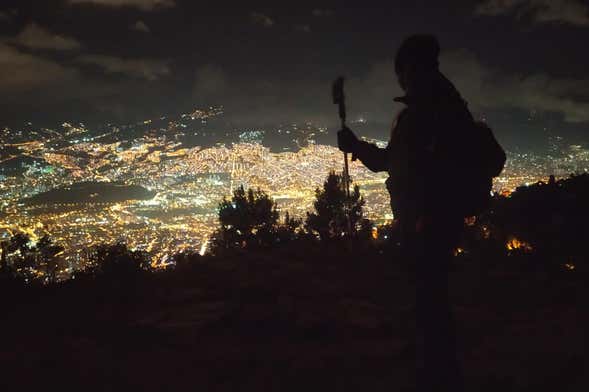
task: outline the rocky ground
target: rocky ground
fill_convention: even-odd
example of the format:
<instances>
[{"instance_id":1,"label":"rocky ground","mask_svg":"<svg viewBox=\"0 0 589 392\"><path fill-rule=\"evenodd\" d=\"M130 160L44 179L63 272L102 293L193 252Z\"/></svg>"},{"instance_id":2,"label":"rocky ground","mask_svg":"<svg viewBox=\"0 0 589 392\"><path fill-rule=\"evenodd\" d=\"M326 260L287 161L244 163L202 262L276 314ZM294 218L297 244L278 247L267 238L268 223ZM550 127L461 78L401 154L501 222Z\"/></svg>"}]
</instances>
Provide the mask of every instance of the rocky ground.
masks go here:
<instances>
[{"instance_id":1,"label":"rocky ground","mask_svg":"<svg viewBox=\"0 0 589 392\"><path fill-rule=\"evenodd\" d=\"M121 282L98 280L77 280L55 288L2 290L5 312L0 328L0 383L19 391L73 387L88 391L136 390L141 391L414 391L414 292L409 264L386 252L337 246L306 248L291 246L269 252L203 260L181 270L148 275ZM589 365L587 361L587 287L577 271L550 272L513 260L492 261L458 258L450 279L468 391L589 391Z\"/></svg>"}]
</instances>

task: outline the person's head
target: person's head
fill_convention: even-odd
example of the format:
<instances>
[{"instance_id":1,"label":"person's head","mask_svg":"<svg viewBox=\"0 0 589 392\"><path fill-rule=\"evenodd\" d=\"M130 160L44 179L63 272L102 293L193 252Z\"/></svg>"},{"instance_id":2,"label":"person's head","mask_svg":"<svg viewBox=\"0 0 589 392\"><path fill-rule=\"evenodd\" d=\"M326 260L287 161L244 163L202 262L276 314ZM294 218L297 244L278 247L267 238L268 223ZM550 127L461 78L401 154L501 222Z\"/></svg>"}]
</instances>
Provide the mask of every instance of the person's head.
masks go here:
<instances>
[{"instance_id":1,"label":"person's head","mask_svg":"<svg viewBox=\"0 0 589 392\"><path fill-rule=\"evenodd\" d=\"M438 58L440 51L440 47L438 41L435 36L426 34L420 34L407 37L399 48L395 58L395 69L400 85L405 92L413 90L420 80L438 70Z\"/></svg>"}]
</instances>

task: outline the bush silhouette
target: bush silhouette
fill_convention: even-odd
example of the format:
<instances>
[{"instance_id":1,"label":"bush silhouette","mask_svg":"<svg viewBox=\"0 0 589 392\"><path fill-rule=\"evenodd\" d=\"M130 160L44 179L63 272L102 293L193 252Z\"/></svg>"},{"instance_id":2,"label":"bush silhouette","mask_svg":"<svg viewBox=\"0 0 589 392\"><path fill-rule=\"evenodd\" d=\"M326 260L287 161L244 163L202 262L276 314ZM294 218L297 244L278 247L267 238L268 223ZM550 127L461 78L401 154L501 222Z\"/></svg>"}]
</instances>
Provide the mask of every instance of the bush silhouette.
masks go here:
<instances>
[{"instance_id":1,"label":"bush silhouette","mask_svg":"<svg viewBox=\"0 0 589 392\"><path fill-rule=\"evenodd\" d=\"M212 253L218 253L229 249L266 248L282 242L290 241L297 238L297 232L302 222L292 218L286 213L284 222L280 222L276 204L265 192L259 189L255 190L251 189L245 190L242 185L234 191L231 200L224 199L219 206L219 229L214 233L212 241Z\"/></svg>"},{"instance_id":2,"label":"bush silhouette","mask_svg":"<svg viewBox=\"0 0 589 392\"><path fill-rule=\"evenodd\" d=\"M587 225L587 216L589 216L589 206L587 202L589 195L589 174L583 174L556 181L552 178L548 183L541 182L525 187L520 187L509 197L499 197L494 200L493 211L489 218L491 223L500 230L504 241L512 236L531 244L534 253L540 255L546 261L561 266L567 263L579 263L584 261L586 253L586 242L589 237L589 229Z\"/></svg>"},{"instance_id":3,"label":"bush silhouette","mask_svg":"<svg viewBox=\"0 0 589 392\"><path fill-rule=\"evenodd\" d=\"M45 235L38 242L36 246L41 261L45 266L47 275L50 282L54 282L56 278L57 260L56 256L65 249L62 246L55 244L49 236Z\"/></svg>"},{"instance_id":4,"label":"bush silhouette","mask_svg":"<svg viewBox=\"0 0 589 392\"><path fill-rule=\"evenodd\" d=\"M267 194L259 189L255 191L249 188L247 193L242 185L234 191L232 200L224 199L219 206L219 219L220 227L214 236L213 246L218 249L241 248L270 245L273 241L273 232L278 222L279 215L273 202Z\"/></svg>"},{"instance_id":5,"label":"bush silhouette","mask_svg":"<svg viewBox=\"0 0 589 392\"><path fill-rule=\"evenodd\" d=\"M90 255L90 264L94 274L103 275L110 277L128 278L138 274L138 273L149 269L150 265L147 255L143 252L129 250L125 244L119 243L114 245L108 244L97 245L92 251Z\"/></svg>"},{"instance_id":6,"label":"bush silhouette","mask_svg":"<svg viewBox=\"0 0 589 392\"><path fill-rule=\"evenodd\" d=\"M11 237L10 242L8 249L9 252L13 252L20 251L22 257L25 257L28 252L32 249L29 247L30 239L26 234L18 233Z\"/></svg>"},{"instance_id":7,"label":"bush silhouette","mask_svg":"<svg viewBox=\"0 0 589 392\"><path fill-rule=\"evenodd\" d=\"M28 235L21 233L17 233L7 241L2 242L2 257L0 263L0 271L15 278L24 280L27 284L33 282L46 284L55 282L58 268L59 254L64 251L64 247L56 243L47 235L40 238L36 243L32 243Z\"/></svg>"},{"instance_id":8,"label":"bush silhouette","mask_svg":"<svg viewBox=\"0 0 589 392\"><path fill-rule=\"evenodd\" d=\"M289 213L287 211L283 222L277 226L276 235L277 242L284 243L300 239L301 235L304 234L301 230L303 223L301 219L291 218Z\"/></svg>"}]
</instances>

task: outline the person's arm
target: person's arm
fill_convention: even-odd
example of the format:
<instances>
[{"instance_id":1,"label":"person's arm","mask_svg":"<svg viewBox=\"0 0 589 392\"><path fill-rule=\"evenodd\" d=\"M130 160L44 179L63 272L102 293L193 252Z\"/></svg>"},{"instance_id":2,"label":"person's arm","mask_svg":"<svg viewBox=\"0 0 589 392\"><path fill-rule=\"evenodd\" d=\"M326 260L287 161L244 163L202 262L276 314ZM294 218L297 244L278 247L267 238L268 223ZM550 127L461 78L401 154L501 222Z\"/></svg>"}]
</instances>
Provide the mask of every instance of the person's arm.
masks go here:
<instances>
[{"instance_id":1,"label":"person's arm","mask_svg":"<svg viewBox=\"0 0 589 392\"><path fill-rule=\"evenodd\" d=\"M388 161L389 151L388 145L386 148L381 148L369 142L358 140L353 156L357 158L370 170L376 172L387 171L389 167Z\"/></svg>"},{"instance_id":2,"label":"person's arm","mask_svg":"<svg viewBox=\"0 0 589 392\"><path fill-rule=\"evenodd\" d=\"M338 132L338 145L341 150L348 153L352 153L354 157L358 158L368 169L374 172L385 171L388 169L388 147L383 149L373 144L358 139L349 128L344 128Z\"/></svg>"}]
</instances>

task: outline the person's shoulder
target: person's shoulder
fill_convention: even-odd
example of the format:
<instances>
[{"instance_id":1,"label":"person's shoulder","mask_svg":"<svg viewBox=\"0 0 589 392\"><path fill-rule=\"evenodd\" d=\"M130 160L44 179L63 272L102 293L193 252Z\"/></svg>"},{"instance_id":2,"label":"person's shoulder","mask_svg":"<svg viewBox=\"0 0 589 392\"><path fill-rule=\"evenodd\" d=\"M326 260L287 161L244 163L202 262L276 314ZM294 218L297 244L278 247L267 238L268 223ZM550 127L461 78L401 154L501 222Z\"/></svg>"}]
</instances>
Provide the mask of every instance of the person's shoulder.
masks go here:
<instances>
[{"instance_id":1,"label":"person's shoulder","mask_svg":"<svg viewBox=\"0 0 589 392\"><path fill-rule=\"evenodd\" d=\"M405 119L410 115L410 111L409 107L404 107L397 115L397 121L402 121L400 120Z\"/></svg>"}]
</instances>

